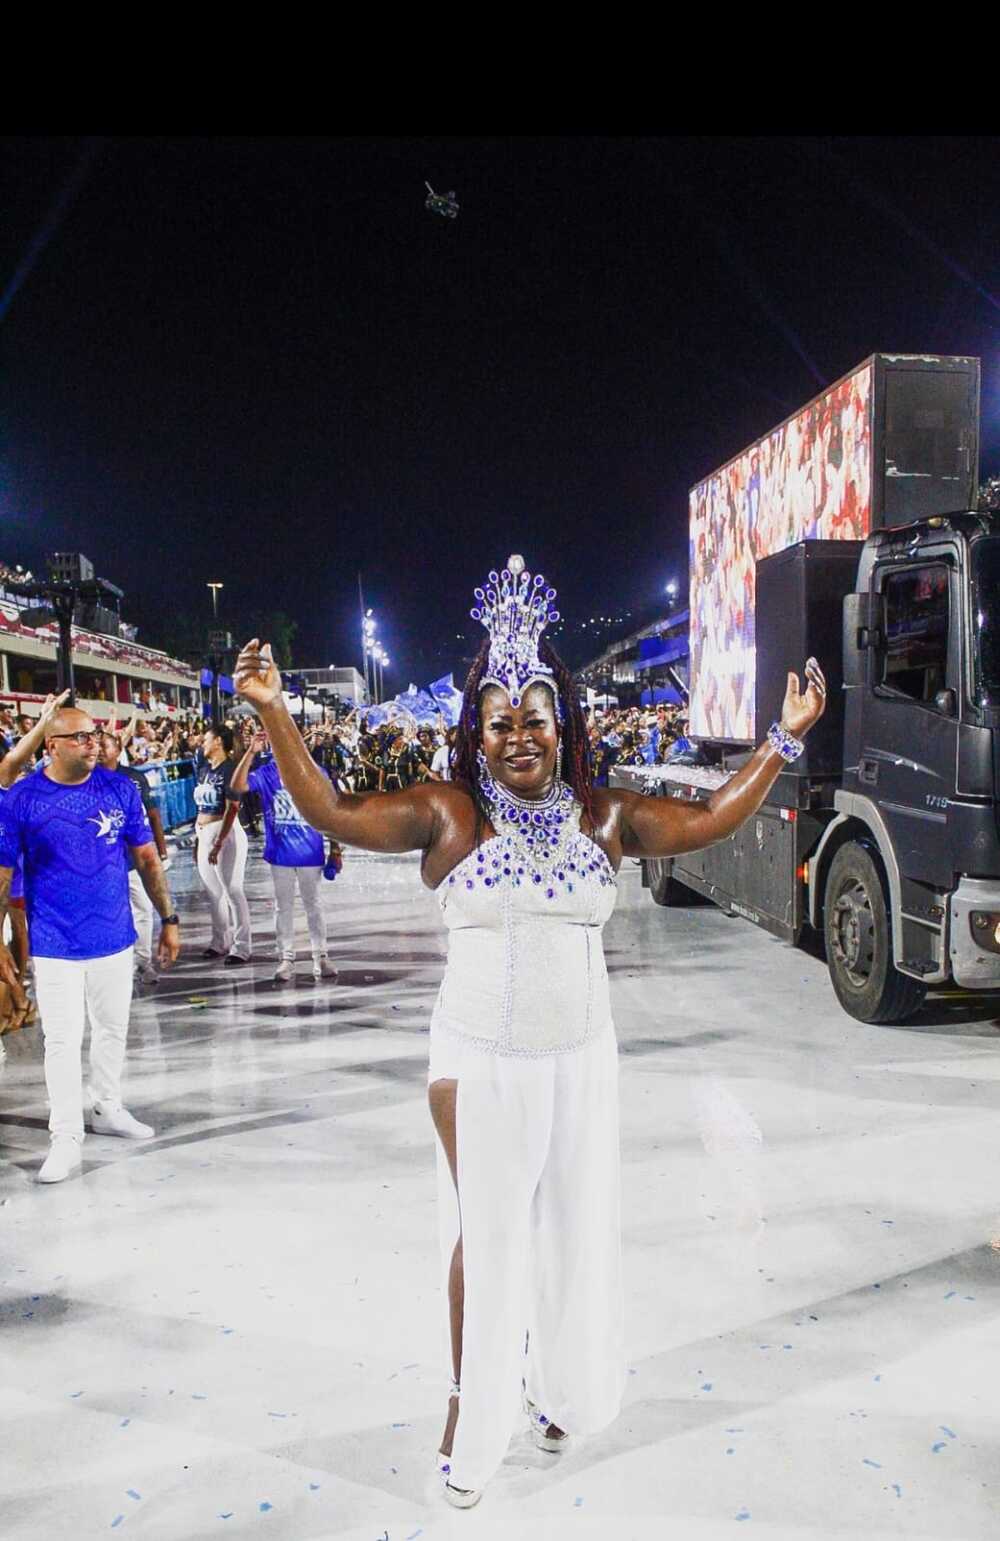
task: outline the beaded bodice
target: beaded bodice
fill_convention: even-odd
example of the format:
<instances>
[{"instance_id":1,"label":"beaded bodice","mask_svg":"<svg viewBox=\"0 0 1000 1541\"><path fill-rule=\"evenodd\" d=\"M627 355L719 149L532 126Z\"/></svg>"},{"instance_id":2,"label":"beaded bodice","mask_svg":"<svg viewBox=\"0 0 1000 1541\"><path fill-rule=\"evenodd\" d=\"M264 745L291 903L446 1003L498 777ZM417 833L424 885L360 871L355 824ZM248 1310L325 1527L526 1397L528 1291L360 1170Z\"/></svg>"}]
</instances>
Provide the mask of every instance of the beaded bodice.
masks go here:
<instances>
[{"instance_id":1,"label":"beaded bodice","mask_svg":"<svg viewBox=\"0 0 1000 1541\"><path fill-rule=\"evenodd\" d=\"M610 1006L601 932L614 907L617 891L614 873L604 852L579 830L580 804L559 792L559 823L527 825L501 816L501 808L491 804L491 821L498 832L460 862L439 886L438 895L449 937L448 959L432 1025L503 1053L538 1054L579 1047L601 1028L610 1026Z\"/></svg>"}]
</instances>

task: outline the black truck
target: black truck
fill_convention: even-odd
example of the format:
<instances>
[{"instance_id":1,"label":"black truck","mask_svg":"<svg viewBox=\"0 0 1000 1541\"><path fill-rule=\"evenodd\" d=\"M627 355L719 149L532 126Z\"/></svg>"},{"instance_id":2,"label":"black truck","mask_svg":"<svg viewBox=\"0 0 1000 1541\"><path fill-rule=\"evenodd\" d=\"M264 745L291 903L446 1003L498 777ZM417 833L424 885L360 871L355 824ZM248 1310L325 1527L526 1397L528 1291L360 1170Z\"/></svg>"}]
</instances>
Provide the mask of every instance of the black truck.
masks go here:
<instances>
[{"instance_id":1,"label":"black truck","mask_svg":"<svg viewBox=\"0 0 1000 1541\"><path fill-rule=\"evenodd\" d=\"M827 712L806 739L806 753L782 771L765 805L730 839L700 852L643 864L643 881L661 905L682 902L692 890L794 944L808 926L822 935L833 987L846 1011L865 1022L902 1022L919 1007L929 986L950 981L973 990L1000 989L1000 519L973 509L976 479L969 434L978 427L978 366L975 360L874 358L873 366L871 531L864 540L805 539L754 561L755 743L780 713L787 672L813 653L825 668L829 687ZM700 737L705 765L616 770L611 781L656 795L705 798L747 759L748 744ZM904 374L901 406L893 409L892 372Z\"/></svg>"}]
</instances>

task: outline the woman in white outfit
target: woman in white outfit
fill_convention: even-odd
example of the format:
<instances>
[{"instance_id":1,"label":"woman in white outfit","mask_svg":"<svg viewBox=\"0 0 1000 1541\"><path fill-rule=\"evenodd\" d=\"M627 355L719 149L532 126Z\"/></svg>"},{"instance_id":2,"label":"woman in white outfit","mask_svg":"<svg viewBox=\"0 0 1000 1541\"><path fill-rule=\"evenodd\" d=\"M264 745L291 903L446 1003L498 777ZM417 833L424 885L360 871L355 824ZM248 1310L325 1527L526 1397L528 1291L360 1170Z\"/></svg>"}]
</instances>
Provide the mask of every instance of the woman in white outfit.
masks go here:
<instances>
[{"instance_id":1,"label":"woman in white outfit","mask_svg":"<svg viewBox=\"0 0 1000 1541\"><path fill-rule=\"evenodd\" d=\"M280 771L299 811L314 827L352 845L378 851L422 850L422 880L438 894L449 935L448 962L431 1025L429 1102L437 1133L441 1256L449 1299L453 1375L448 1417L438 1459L447 1499L458 1508L474 1505L504 1457L521 1406L540 1447L556 1454L571 1435L595 1435L618 1416L625 1383L619 1196L617 1054L601 935L616 896L616 872L624 856L666 857L726 839L759 807L785 761L803 750L799 739L824 710L825 685L817 662L808 660L806 694L790 673L782 718L746 765L706 802L690 804L591 786L586 728L572 678L540 633L553 618L554 592L512 556L502 574L492 573L472 613L490 632L466 682L452 783L430 782L379 796L339 794L313 763L285 706L269 646L250 642L237 660L236 688L259 709Z\"/></svg>"},{"instance_id":2,"label":"woman in white outfit","mask_svg":"<svg viewBox=\"0 0 1000 1541\"><path fill-rule=\"evenodd\" d=\"M226 966L246 965L251 958L252 940L249 907L243 886L249 841L237 816L241 795L230 786L235 768L231 755L234 740L232 730L224 725L206 730L201 745L204 758L193 792L198 811L196 825L198 871L210 897L212 920L212 941L203 954L206 958L223 958Z\"/></svg>"}]
</instances>

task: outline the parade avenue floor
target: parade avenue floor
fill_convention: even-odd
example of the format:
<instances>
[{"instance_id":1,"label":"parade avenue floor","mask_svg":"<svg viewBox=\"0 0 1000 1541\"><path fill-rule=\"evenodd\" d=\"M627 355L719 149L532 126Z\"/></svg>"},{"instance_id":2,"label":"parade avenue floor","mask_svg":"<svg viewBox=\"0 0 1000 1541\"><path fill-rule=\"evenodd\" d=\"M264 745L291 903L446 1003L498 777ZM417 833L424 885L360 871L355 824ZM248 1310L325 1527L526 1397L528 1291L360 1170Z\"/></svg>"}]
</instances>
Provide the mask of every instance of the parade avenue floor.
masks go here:
<instances>
[{"instance_id":1,"label":"parade avenue floor","mask_svg":"<svg viewBox=\"0 0 1000 1541\"><path fill-rule=\"evenodd\" d=\"M657 909L627 862L606 943L620 1048L628 1389L622 1417L602 1435L546 1456L519 1426L505 1463L475 1510L447 1507L434 1470L450 1375L437 1241L434 1137L426 1100L427 1029L445 946L435 898L420 885L416 858L348 855L341 878L323 886L339 980L313 983L302 925L297 980L275 985L270 878L253 841L247 879L256 934L254 968L237 972L201 962L209 915L189 850L178 850L170 877L183 921L184 961L133 1007L125 1100L159 1135L146 1145L89 1135L82 1174L52 1188L34 1182L48 1140L39 1030L9 1035L0 1092L0 1532L6 1541L123 1536L188 1541L212 1537L397 1541L467 1536L555 1541L703 1540L746 1534L776 1541L996 1538L1000 1521L1000 999L936 995L906 1027L865 1027L841 1013L822 962L710 907Z\"/></svg>"}]
</instances>

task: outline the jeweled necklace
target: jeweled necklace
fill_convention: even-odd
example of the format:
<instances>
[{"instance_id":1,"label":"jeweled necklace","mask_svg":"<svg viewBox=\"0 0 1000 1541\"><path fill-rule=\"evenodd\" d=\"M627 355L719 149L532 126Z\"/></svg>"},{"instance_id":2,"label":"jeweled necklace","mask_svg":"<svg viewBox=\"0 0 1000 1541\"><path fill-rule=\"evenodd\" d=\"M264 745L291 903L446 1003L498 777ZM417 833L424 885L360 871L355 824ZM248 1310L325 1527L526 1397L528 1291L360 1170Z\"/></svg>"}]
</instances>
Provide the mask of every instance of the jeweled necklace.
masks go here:
<instances>
[{"instance_id":1,"label":"jeweled necklace","mask_svg":"<svg viewBox=\"0 0 1000 1541\"><path fill-rule=\"evenodd\" d=\"M544 798L528 800L519 797L493 778L485 766L481 766L479 785L483 797L490 809L490 820L497 834L513 835L523 842L530 857L551 859L561 852L564 837L572 828L569 822L574 799L573 789L566 783L558 779Z\"/></svg>"}]
</instances>

